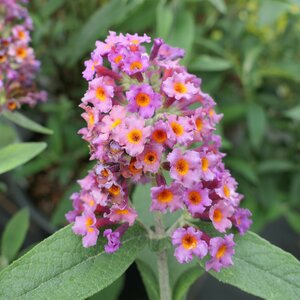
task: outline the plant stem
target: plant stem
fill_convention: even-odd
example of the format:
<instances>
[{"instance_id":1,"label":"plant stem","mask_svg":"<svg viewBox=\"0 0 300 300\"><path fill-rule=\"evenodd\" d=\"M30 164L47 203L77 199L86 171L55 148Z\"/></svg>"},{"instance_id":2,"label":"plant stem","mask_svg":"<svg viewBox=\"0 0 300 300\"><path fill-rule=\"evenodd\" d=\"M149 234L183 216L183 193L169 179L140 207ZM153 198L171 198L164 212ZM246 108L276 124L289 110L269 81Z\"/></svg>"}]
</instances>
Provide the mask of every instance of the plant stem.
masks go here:
<instances>
[{"instance_id":1,"label":"plant stem","mask_svg":"<svg viewBox=\"0 0 300 300\"><path fill-rule=\"evenodd\" d=\"M163 249L163 250L157 253L157 258L158 274L160 293L160 299L163 300L171 300L171 293L169 279L169 274L167 258L167 253L166 249ZM161 214L157 213L155 217L155 224L156 222L155 230L157 235L162 237L165 233Z\"/></svg>"}]
</instances>

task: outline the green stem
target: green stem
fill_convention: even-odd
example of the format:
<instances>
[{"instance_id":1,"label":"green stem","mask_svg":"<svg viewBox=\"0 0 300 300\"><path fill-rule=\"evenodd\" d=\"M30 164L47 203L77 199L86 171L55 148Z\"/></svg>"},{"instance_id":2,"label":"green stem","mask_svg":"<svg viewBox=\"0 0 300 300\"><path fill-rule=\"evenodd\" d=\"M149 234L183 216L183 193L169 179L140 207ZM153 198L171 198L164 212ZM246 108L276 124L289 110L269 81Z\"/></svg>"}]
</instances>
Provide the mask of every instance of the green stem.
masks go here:
<instances>
[{"instance_id":1,"label":"green stem","mask_svg":"<svg viewBox=\"0 0 300 300\"><path fill-rule=\"evenodd\" d=\"M166 248L165 250L164 248L163 250L157 253L157 258L158 274L160 293L160 299L163 300L171 300L171 292L169 280L168 260ZM160 213L158 213L155 217L155 224L156 222L155 230L157 235L160 236L164 236L165 232L163 224L162 217Z\"/></svg>"}]
</instances>

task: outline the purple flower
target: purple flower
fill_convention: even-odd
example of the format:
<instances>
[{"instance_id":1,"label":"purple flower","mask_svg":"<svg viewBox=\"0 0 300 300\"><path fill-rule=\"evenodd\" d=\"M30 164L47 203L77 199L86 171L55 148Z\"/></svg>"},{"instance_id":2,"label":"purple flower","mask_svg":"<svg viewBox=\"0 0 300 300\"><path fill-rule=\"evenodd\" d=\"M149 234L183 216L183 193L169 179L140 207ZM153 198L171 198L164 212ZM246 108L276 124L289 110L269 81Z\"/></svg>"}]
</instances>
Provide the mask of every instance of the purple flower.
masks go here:
<instances>
[{"instance_id":1,"label":"purple flower","mask_svg":"<svg viewBox=\"0 0 300 300\"><path fill-rule=\"evenodd\" d=\"M225 235L225 237L224 238L218 237L213 238L210 240L209 247L209 252L212 257L209 261L206 262L206 270L208 271L211 269L216 270L214 271L219 272L222 267L227 267L233 264L232 257L235 252L234 248L235 244L233 240L233 234L228 234L230 235Z\"/></svg>"},{"instance_id":2,"label":"purple flower","mask_svg":"<svg viewBox=\"0 0 300 300\"><path fill-rule=\"evenodd\" d=\"M152 201L150 210L155 211L159 211L163 213L165 213L168 208L170 212L176 211L177 210L183 208L183 202L181 198L182 191L182 187L179 184L173 183L169 186L163 185L161 185L157 187L152 187L151 190L151 197Z\"/></svg>"},{"instance_id":3,"label":"purple flower","mask_svg":"<svg viewBox=\"0 0 300 300\"><path fill-rule=\"evenodd\" d=\"M232 224L230 220L230 218L233 214L234 213L234 209L232 206L228 205L223 201L219 201L219 202L211 207L209 211L209 217L211 220L215 228L220 232L224 232L228 229L231 228Z\"/></svg>"},{"instance_id":4,"label":"purple flower","mask_svg":"<svg viewBox=\"0 0 300 300\"><path fill-rule=\"evenodd\" d=\"M81 216L77 216L75 220L75 222L72 228L72 229L75 234L84 236L82 242L84 247L88 247L96 245L99 233L99 231L96 226L96 219L95 214L87 210L85 210Z\"/></svg>"},{"instance_id":5,"label":"purple flower","mask_svg":"<svg viewBox=\"0 0 300 300\"><path fill-rule=\"evenodd\" d=\"M133 75L137 73L146 71L149 66L149 59L148 55L144 55L139 53L134 53L126 58L122 67L123 71L127 73L129 75Z\"/></svg>"},{"instance_id":6,"label":"purple flower","mask_svg":"<svg viewBox=\"0 0 300 300\"><path fill-rule=\"evenodd\" d=\"M120 233L115 231L113 233L111 229L106 229L103 234L103 236L107 238L108 242L105 246L105 252L110 253L112 253L118 250L121 244L120 239Z\"/></svg>"},{"instance_id":7,"label":"purple flower","mask_svg":"<svg viewBox=\"0 0 300 300\"><path fill-rule=\"evenodd\" d=\"M167 156L167 160L169 161L171 165L170 174L171 178L172 178L179 182L184 186L188 188L192 186L196 182L200 179L200 167L199 169L200 158L198 153L194 151L188 150L183 154L180 149L176 148Z\"/></svg>"},{"instance_id":8,"label":"purple flower","mask_svg":"<svg viewBox=\"0 0 300 300\"><path fill-rule=\"evenodd\" d=\"M104 77L99 77L89 82L89 88L82 100L84 104L85 103L88 102L92 104L100 110L98 111L105 113L109 111L112 107L112 98L114 94L114 89L112 85L111 86L111 81Z\"/></svg>"},{"instance_id":9,"label":"purple flower","mask_svg":"<svg viewBox=\"0 0 300 300\"><path fill-rule=\"evenodd\" d=\"M203 213L206 208L206 207L210 206L212 202L208 195L209 191L208 189L203 189L196 186L189 189L187 189L184 195L184 201L187 207L189 212L193 215L196 213Z\"/></svg>"},{"instance_id":10,"label":"purple flower","mask_svg":"<svg viewBox=\"0 0 300 300\"><path fill-rule=\"evenodd\" d=\"M187 145L193 141L194 136L192 120L188 117L179 117L175 115L169 115L167 118L169 126L169 132L170 140L169 145L171 145L171 141L175 144L177 143L181 145Z\"/></svg>"},{"instance_id":11,"label":"purple flower","mask_svg":"<svg viewBox=\"0 0 300 300\"><path fill-rule=\"evenodd\" d=\"M172 245L177 246L175 250L175 256L179 263L186 263L192 260L194 255L201 259L206 255L208 251L208 247L205 241L201 240L202 232L193 227L186 228L179 228L175 230L172 236Z\"/></svg>"},{"instance_id":12,"label":"purple flower","mask_svg":"<svg viewBox=\"0 0 300 300\"><path fill-rule=\"evenodd\" d=\"M145 147L143 152L139 155L137 157L137 163L136 161L135 166L138 170L139 169L143 168L144 172L150 172L155 173L159 170L160 164L163 148L161 145L157 145L153 144L155 145L149 145Z\"/></svg>"},{"instance_id":13,"label":"purple flower","mask_svg":"<svg viewBox=\"0 0 300 300\"><path fill-rule=\"evenodd\" d=\"M140 116L141 116L146 119L152 117L156 109L160 107L161 105L161 95L157 93L155 93L150 85L146 84L143 84L138 86L136 85L132 85L129 90L130 91L126 92L126 96L129 102L128 106L128 110L131 112L138 112Z\"/></svg>"},{"instance_id":14,"label":"purple flower","mask_svg":"<svg viewBox=\"0 0 300 300\"><path fill-rule=\"evenodd\" d=\"M162 87L164 92L170 97L180 100L184 98L188 100L200 90L194 86L191 82L187 82L187 78L186 74L182 73L176 73L176 72L170 77L169 77L163 82Z\"/></svg>"},{"instance_id":15,"label":"purple flower","mask_svg":"<svg viewBox=\"0 0 300 300\"><path fill-rule=\"evenodd\" d=\"M247 209L241 208L237 208L233 216L234 220L234 224L238 229L241 235L244 235L249 229L252 223L252 220L249 218L252 216L251 212Z\"/></svg>"}]
</instances>

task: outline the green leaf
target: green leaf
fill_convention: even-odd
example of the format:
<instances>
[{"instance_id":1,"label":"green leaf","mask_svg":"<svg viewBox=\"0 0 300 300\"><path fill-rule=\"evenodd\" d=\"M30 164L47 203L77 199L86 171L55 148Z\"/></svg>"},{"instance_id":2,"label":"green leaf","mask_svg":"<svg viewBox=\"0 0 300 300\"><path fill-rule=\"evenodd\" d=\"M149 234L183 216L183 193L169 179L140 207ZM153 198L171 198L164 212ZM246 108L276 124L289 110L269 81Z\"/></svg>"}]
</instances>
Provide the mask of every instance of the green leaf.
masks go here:
<instances>
[{"instance_id":1,"label":"green leaf","mask_svg":"<svg viewBox=\"0 0 300 300\"><path fill-rule=\"evenodd\" d=\"M258 177L255 172L251 165L252 164L250 164L244 160L231 158L229 159L228 157L227 162L228 167L240 174L249 181L254 184L257 184L258 182Z\"/></svg>"},{"instance_id":2,"label":"green leaf","mask_svg":"<svg viewBox=\"0 0 300 300\"><path fill-rule=\"evenodd\" d=\"M17 142L18 138L16 130L11 126L8 124L1 122L0 123L0 130L1 134L0 145L0 149L10 144Z\"/></svg>"},{"instance_id":3,"label":"green leaf","mask_svg":"<svg viewBox=\"0 0 300 300\"><path fill-rule=\"evenodd\" d=\"M266 117L264 109L260 106L254 103L252 103L248 105L247 116L247 121L248 129L250 137L250 141L252 145L254 148L258 148L260 145L263 139L265 133L267 120L266 122Z\"/></svg>"},{"instance_id":4,"label":"green leaf","mask_svg":"<svg viewBox=\"0 0 300 300\"><path fill-rule=\"evenodd\" d=\"M151 300L159 300L159 288L157 279L151 267L149 267L147 263L139 259L135 261L137 262L136 263L139 271L146 289L148 297Z\"/></svg>"},{"instance_id":5,"label":"green leaf","mask_svg":"<svg viewBox=\"0 0 300 300\"><path fill-rule=\"evenodd\" d=\"M6 118L20 126L24 128L28 129L32 131L41 133L46 134L51 134L54 132L53 131L45 127L44 127L28 118L20 113L18 112L11 112L7 111L3 113Z\"/></svg>"},{"instance_id":6,"label":"green leaf","mask_svg":"<svg viewBox=\"0 0 300 300\"><path fill-rule=\"evenodd\" d=\"M212 5L222 13L225 14L227 12L227 8L225 3L224 0L208 0Z\"/></svg>"},{"instance_id":7,"label":"green leaf","mask_svg":"<svg viewBox=\"0 0 300 300\"><path fill-rule=\"evenodd\" d=\"M269 25L273 23L283 14L287 11L289 10L290 6L288 3L284 3L283 1L271 0L263 0L262 3L258 16L259 16L259 25Z\"/></svg>"},{"instance_id":8,"label":"green leaf","mask_svg":"<svg viewBox=\"0 0 300 300\"><path fill-rule=\"evenodd\" d=\"M173 46L179 47L184 49L185 51L185 56L183 60L183 62L187 62L189 58L191 53L195 35L195 22L193 14L189 11L185 10L181 11L180 12L176 18L176 22L173 25L169 36L166 40L166 43L167 42Z\"/></svg>"},{"instance_id":9,"label":"green leaf","mask_svg":"<svg viewBox=\"0 0 300 300\"><path fill-rule=\"evenodd\" d=\"M195 71L224 71L230 69L232 66L230 62L229 61L222 58L210 56L208 55L200 55L190 63L189 68L190 70Z\"/></svg>"},{"instance_id":10,"label":"green leaf","mask_svg":"<svg viewBox=\"0 0 300 300\"><path fill-rule=\"evenodd\" d=\"M174 290L173 291L173 295L172 299L176 300L180 300L185 299L185 295L186 295L191 285L203 274L204 274L204 270L202 270L197 266L196 266L184 272L178 279L175 284Z\"/></svg>"},{"instance_id":11,"label":"green leaf","mask_svg":"<svg viewBox=\"0 0 300 300\"><path fill-rule=\"evenodd\" d=\"M74 64L85 52L93 47L97 38L105 35L112 25L115 25L126 19L127 14L133 9L143 2L140 0L123 1L117 0L113 0L108 2L93 13L89 20L86 22L77 35L75 39L75 43L73 47L70 47L72 54L70 64Z\"/></svg>"},{"instance_id":12,"label":"green leaf","mask_svg":"<svg viewBox=\"0 0 300 300\"><path fill-rule=\"evenodd\" d=\"M37 155L46 148L46 143L41 142L35 143L36 142L33 142L29 143L19 143L10 145L0 149L0 174L1 174L10 170L14 169L16 167L25 163Z\"/></svg>"},{"instance_id":13,"label":"green leaf","mask_svg":"<svg viewBox=\"0 0 300 300\"><path fill-rule=\"evenodd\" d=\"M125 281L125 277L126 276L122 275L115 281L110 285L101 291L91 297L88 298L88 300L118 300L121 292L124 286Z\"/></svg>"},{"instance_id":14,"label":"green leaf","mask_svg":"<svg viewBox=\"0 0 300 300\"><path fill-rule=\"evenodd\" d=\"M273 159L271 160L266 160L259 164L258 168L258 172L261 173L267 173L282 172L294 170L295 166L291 161L281 160L277 160Z\"/></svg>"},{"instance_id":15,"label":"green leaf","mask_svg":"<svg viewBox=\"0 0 300 300\"><path fill-rule=\"evenodd\" d=\"M292 178L289 190L289 201L291 205L298 205L299 201L300 189L300 173L297 173L293 175Z\"/></svg>"},{"instance_id":16,"label":"green leaf","mask_svg":"<svg viewBox=\"0 0 300 300\"><path fill-rule=\"evenodd\" d=\"M289 118L295 121L300 121L300 104L296 106L291 109L288 110L284 112L284 115Z\"/></svg>"},{"instance_id":17,"label":"green leaf","mask_svg":"<svg viewBox=\"0 0 300 300\"><path fill-rule=\"evenodd\" d=\"M208 272L222 282L235 286L249 293L265 299L279 300L286 299L298 299L300 294L300 263L295 257L270 243L252 232L248 232L247 235L236 237L236 252L233 258L234 264L232 267L222 270L218 273L213 271ZM204 261L200 263L204 268Z\"/></svg>"},{"instance_id":18,"label":"green leaf","mask_svg":"<svg viewBox=\"0 0 300 300\"><path fill-rule=\"evenodd\" d=\"M82 247L81 237L75 235L71 229L71 224L54 234L39 244L18 260L9 266L0 273L0 299L14 299L18 298L34 300L35 299L48 299L50 294L52 299L84 299L103 289L120 277L135 259L138 254L143 248L145 244L145 233L143 229L136 225L130 228L122 238L122 246L118 251L112 254L106 254L103 249L104 244L107 242L104 238L100 238L101 241L94 247L86 248Z\"/></svg>"},{"instance_id":19,"label":"green leaf","mask_svg":"<svg viewBox=\"0 0 300 300\"><path fill-rule=\"evenodd\" d=\"M2 236L1 253L9 262L12 261L20 249L24 241L29 225L29 213L27 209L23 209L16 213L11 219L6 226Z\"/></svg>"},{"instance_id":20,"label":"green leaf","mask_svg":"<svg viewBox=\"0 0 300 300\"><path fill-rule=\"evenodd\" d=\"M157 5L156 20L156 36L160 37L166 40L167 40L173 22L174 12L172 12L172 9L168 6L164 6L163 2L160 2L158 6Z\"/></svg>"},{"instance_id":21,"label":"green leaf","mask_svg":"<svg viewBox=\"0 0 300 300\"><path fill-rule=\"evenodd\" d=\"M293 230L299 234L300 234L300 213L295 212L291 211L289 211L285 214L286 218L286 219Z\"/></svg>"}]
</instances>

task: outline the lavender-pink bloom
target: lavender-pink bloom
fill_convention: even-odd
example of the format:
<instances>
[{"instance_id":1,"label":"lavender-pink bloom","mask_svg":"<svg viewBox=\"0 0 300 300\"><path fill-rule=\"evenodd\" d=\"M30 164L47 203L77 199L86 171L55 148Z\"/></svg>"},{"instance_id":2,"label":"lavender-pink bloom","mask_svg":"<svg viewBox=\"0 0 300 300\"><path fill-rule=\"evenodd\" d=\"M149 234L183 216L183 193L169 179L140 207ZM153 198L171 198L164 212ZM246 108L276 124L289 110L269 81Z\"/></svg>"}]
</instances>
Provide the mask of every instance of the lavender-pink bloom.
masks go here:
<instances>
[{"instance_id":1,"label":"lavender-pink bloom","mask_svg":"<svg viewBox=\"0 0 300 300\"><path fill-rule=\"evenodd\" d=\"M172 236L172 245L177 246L175 250L175 256L179 263L186 263L192 260L194 255L201 259L206 255L208 251L208 247L205 241L201 240L202 232L193 227L186 228L179 228L175 230Z\"/></svg>"}]
</instances>

